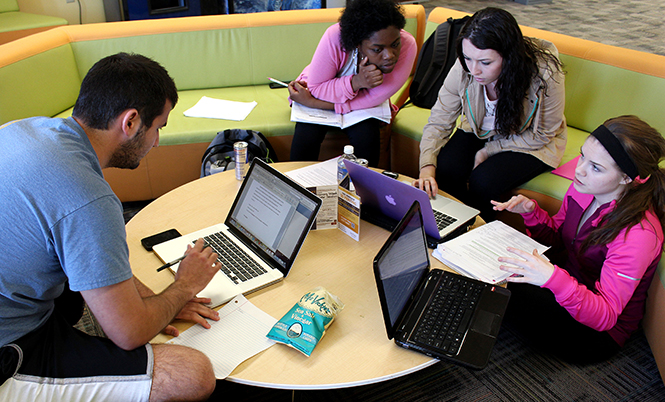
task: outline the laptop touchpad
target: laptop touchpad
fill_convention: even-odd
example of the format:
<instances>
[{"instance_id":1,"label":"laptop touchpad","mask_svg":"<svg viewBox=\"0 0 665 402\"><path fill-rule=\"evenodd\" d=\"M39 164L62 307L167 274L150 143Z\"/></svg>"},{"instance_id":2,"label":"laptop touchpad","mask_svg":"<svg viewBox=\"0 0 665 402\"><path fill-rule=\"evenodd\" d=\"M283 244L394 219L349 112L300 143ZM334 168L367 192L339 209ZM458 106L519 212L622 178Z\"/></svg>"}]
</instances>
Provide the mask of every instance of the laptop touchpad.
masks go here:
<instances>
[{"instance_id":1,"label":"laptop touchpad","mask_svg":"<svg viewBox=\"0 0 665 402\"><path fill-rule=\"evenodd\" d=\"M487 311L479 310L476 315L471 325L471 329L482 334L487 335L494 337L497 335L500 326L501 318L499 315L488 312Z\"/></svg>"}]
</instances>

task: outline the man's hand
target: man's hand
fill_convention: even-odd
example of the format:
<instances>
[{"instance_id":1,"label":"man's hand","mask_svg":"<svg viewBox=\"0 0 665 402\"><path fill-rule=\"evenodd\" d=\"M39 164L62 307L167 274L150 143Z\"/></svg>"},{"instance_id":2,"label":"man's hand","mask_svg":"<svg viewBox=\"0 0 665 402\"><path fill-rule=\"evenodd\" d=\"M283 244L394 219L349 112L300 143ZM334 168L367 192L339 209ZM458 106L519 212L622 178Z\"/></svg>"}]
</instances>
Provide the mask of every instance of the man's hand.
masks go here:
<instances>
[{"instance_id":1,"label":"man's hand","mask_svg":"<svg viewBox=\"0 0 665 402\"><path fill-rule=\"evenodd\" d=\"M176 282L182 281L185 285L193 291L193 296L195 295L207 285L220 268L217 262L218 255L212 251L210 247L204 247L205 243L203 239L198 239L193 246L189 245L185 253L186 257L180 262L179 267L174 278Z\"/></svg>"},{"instance_id":2,"label":"man's hand","mask_svg":"<svg viewBox=\"0 0 665 402\"><path fill-rule=\"evenodd\" d=\"M192 321L201 325L208 330L211 327L209 323L206 319L210 319L215 321L219 321L219 314L220 313L204 305L211 303L211 299L207 298L200 298L196 297L189 301L175 318L176 319ZM172 325L167 325L162 332L166 334L174 337L179 335L179 331Z\"/></svg>"},{"instance_id":3,"label":"man's hand","mask_svg":"<svg viewBox=\"0 0 665 402\"><path fill-rule=\"evenodd\" d=\"M438 185L435 178L436 167L432 165L427 165L422 168L420 172L419 179L414 180L412 183L413 186L421 189L425 191L431 199L435 199L438 192Z\"/></svg>"},{"instance_id":4,"label":"man's hand","mask_svg":"<svg viewBox=\"0 0 665 402\"><path fill-rule=\"evenodd\" d=\"M370 64L367 56L365 56L360 63L358 74L354 75L352 79L352 85L354 92L356 92L364 88L370 89L378 86L383 83L383 73L376 65Z\"/></svg>"}]
</instances>

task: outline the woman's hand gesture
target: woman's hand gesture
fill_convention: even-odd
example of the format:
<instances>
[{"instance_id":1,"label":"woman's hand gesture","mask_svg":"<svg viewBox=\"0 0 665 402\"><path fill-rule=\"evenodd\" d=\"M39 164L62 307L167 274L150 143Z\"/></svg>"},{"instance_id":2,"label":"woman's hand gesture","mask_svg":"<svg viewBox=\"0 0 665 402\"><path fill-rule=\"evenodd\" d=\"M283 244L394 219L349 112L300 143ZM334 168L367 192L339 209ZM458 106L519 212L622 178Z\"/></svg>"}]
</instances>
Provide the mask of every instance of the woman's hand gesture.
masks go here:
<instances>
[{"instance_id":1,"label":"woman's hand gesture","mask_svg":"<svg viewBox=\"0 0 665 402\"><path fill-rule=\"evenodd\" d=\"M530 213L534 211L535 207L535 201L524 196L520 194L512 197L507 201L503 203L491 200L491 202L495 211L501 211L506 210L510 212L523 214L524 213Z\"/></svg>"},{"instance_id":2,"label":"woman's hand gesture","mask_svg":"<svg viewBox=\"0 0 665 402\"><path fill-rule=\"evenodd\" d=\"M510 265L501 265L499 269L508 272L513 274L505 280L509 282L529 283L538 286L542 286L549 280L554 272L555 268L548 260L543 257L535 250L531 253L511 247L508 247L507 251L512 253L521 258L499 257L498 260L503 263L512 264Z\"/></svg>"}]
</instances>

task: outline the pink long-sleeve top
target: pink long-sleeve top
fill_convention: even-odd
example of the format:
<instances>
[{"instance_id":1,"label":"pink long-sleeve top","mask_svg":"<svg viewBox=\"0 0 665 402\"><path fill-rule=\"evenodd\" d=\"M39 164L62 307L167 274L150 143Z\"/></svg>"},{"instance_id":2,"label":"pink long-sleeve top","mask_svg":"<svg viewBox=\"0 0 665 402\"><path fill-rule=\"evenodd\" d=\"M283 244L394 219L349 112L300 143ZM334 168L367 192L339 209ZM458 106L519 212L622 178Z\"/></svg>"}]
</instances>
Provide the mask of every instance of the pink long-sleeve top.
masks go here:
<instances>
[{"instance_id":1,"label":"pink long-sleeve top","mask_svg":"<svg viewBox=\"0 0 665 402\"><path fill-rule=\"evenodd\" d=\"M601 218L616 208L616 201L602 205L583 225L577 233L577 228L585 211L593 201L593 195L579 193L572 184L564 197L561 209L552 218L539 206L531 213L522 215L530 235L535 239L554 248L565 248L567 255L563 267L556 266L553 275L542 287L550 289L554 294L557 301L564 308L579 322L599 331L606 331L621 347L637 328L644 314L647 292L663 251L663 230L657 216L649 210L640 224L621 231L613 241L607 244L588 247L584 254L579 254L581 246L591 230L599 225Z\"/></svg>"},{"instance_id":2,"label":"pink long-sleeve top","mask_svg":"<svg viewBox=\"0 0 665 402\"><path fill-rule=\"evenodd\" d=\"M375 88L361 90L354 92L351 83L352 75L338 76L340 70L344 67L351 56L351 52L345 52L342 48L340 40L340 27L338 23L328 28L322 37L313 56L310 64L304 68L298 79L306 81L309 90L315 98L333 103L337 114L344 114L354 110L363 109L378 106L393 95L404 85L412 70L417 53L417 43L411 34L401 29L401 50L399 58L392 72L384 75L383 83Z\"/></svg>"}]
</instances>

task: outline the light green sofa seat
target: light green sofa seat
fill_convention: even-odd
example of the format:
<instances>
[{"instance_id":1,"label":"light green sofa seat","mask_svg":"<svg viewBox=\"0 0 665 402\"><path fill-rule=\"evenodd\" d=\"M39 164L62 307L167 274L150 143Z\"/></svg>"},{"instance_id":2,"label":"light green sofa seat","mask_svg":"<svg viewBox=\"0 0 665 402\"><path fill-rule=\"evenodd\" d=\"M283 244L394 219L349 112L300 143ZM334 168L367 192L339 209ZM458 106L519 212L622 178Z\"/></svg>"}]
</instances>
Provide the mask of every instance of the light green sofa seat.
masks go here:
<instances>
[{"instance_id":1,"label":"light green sofa seat","mask_svg":"<svg viewBox=\"0 0 665 402\"><path fill-rule=\"evenodd\" d=\"M63 18L29 13L21 12L16 0L0 0L0 44L6 43L25 36L30 35L48 29L55 26L65 25L69 22Z\"/></svg>"},{"instance_id":2,"label":"light green sofa seat","mask_svg":"<svg viewBox=\"0 0 665 402\"><path fill-rule=\"evenodd\" d=\"M268 85L188 90L184 91L178 91L179 97L178 103L171 113L166 127L160 131L160 146L168 146L195 143L209 143L217 132L227 129L251 129L262 132L271 137L293 135L294 123L290 122L290 107L288 101L288 92L287 88L270 89ZM196 104L203 96L241 102L251 102L258 99L258 104L244 121L239 121L186 117L182 113ZM71 115L71 108L66 111L57 115L57 117L67 117Z\"/></svg>"},{"instance_id":3,"label":"light green sofa seat","mask_svg":"<svg viewBox=\"0 0 665 402\"><path fill-rule=\"evenodd\" d=\"M0 13L0 32L16 31L33 28L41 28L67 24L67 21L61 18L46 16L37 14L33 14L16 11L4 12Z\"/></svg>"}]
</instances>

